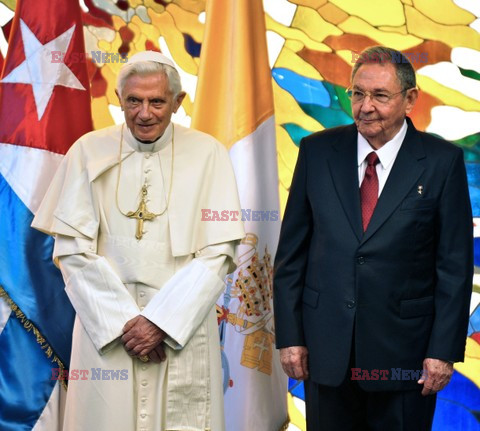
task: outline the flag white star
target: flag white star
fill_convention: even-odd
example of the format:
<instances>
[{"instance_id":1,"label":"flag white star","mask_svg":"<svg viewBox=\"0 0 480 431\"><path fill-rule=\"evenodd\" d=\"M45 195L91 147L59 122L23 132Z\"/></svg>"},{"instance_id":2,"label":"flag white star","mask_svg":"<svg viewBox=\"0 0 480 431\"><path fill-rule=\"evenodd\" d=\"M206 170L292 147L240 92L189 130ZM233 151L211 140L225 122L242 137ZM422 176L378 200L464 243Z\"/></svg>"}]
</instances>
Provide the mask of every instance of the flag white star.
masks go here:
<instances>
[{"instance_id":1,"label":"flag white star","mask_svg":"<svg viewBox=\"0 0 480 431\"><path fill-rule=\"evenodd\" d=\"M20 20L22 38L25 55L25 60L5 77L0 82L7 83L22 83L32 85L33 93L37 111L38 119L40 120L52 95L55 86L60 85L85 91L84 87L72 71L63 63L63 59L58 62L54 62L53 51L65 54L70 44L75 29L75 25L56 38L52 40L44 45L39 41L23 20Z\"/></svg>"}]
</instances>

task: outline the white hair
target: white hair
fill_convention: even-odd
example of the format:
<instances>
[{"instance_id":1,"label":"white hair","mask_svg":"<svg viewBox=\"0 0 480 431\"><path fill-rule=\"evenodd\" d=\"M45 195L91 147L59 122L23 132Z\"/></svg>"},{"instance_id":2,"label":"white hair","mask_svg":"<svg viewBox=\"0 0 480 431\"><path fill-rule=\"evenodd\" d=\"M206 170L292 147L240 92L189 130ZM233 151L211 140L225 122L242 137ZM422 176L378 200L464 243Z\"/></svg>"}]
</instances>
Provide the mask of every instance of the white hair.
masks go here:
<instances>
[{"instance_id":1,"label":"white hair","mask_svg":"<svg viewBox=\"0 0 480 431\"><path fill-rule=\"evenodd\" d=\"M117 80L117 91L121 98L123 89L128 78L134 75L143 75L154 74L159 72L163 72L167 76L170 90L172 93L175 99L182 90L180 78L178 71L169 65L152 61L140 61L129 64L125 64L120 71Z\"/></svg>"}]
</instances>

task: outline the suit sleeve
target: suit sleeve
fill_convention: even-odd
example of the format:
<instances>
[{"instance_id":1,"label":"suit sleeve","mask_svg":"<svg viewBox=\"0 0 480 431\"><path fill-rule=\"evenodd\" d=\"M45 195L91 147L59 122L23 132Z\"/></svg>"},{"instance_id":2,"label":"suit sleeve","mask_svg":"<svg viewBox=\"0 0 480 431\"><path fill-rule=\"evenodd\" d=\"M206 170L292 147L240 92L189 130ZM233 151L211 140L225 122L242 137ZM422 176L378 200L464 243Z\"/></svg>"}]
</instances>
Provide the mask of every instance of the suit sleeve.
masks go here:
<instances>
[{"instance_id":1,"label":"suit sleeve","mask_svg":"<svg viewBox=\"0 0 480 431\"><path fill-rule=\"evenodd\" d=\"M435 316L426 357L452 361L463 361L469 317L469 306L472 288L473 266L473 231L472 214L462 150L459 150L451 165L440 200L439 215L436 234L438 239L436 256Z\"/></svg>"},{"instance_id":2,"label":"suit sleeve","mask_svg":"<svg viewBox=\"0 0 480 431\"><path fill-rule=\"evenodd\" d=\"M277 349L292 346L305 346L303 331L302 314L302 297L310 243L313 227L312 212L307 193L307 174L305 142L302 140L290 190L280 234L280 238L275 260L274 293L275 327Z\"/></svg>"}]
</instances>

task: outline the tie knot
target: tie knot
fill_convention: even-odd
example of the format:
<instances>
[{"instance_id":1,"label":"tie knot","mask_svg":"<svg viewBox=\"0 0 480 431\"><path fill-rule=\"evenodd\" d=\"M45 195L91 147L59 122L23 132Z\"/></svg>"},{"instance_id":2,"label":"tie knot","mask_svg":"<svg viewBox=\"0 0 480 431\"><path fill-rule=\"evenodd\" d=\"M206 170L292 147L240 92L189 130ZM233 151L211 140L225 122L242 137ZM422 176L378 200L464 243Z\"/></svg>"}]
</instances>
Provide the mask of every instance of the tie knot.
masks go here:
<instances>
[{"instance_id":1,"label":"tie knot","mask_svg":"<svg viewBox=\"0 0 480 431\"><path fill-rule=\"evenodd\" d=\"M379 163L379 159L377 154L374 152L372 152L368 154L366 158L369 166L374 166Z\"/></svg>"}]
</instances>

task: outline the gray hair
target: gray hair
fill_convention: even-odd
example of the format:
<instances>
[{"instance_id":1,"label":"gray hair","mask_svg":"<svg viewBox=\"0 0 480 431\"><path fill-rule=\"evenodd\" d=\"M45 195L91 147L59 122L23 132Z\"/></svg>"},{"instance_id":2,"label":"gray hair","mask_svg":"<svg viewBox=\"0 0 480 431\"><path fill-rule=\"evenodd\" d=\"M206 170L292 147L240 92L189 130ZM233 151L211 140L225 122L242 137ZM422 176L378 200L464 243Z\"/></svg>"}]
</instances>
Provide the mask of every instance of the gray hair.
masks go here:
<instances>
[{"instance_id":1,"label":"gray hair","mask_svg":"<svg viewBox=\"0 0 480 431\"><path fill-rule=\"evenodd\" d=\"M397 50L391 48L380 46L375 46L366 49L360 54L352 70L351 81L353 82L354 77L360 67L364 64L392 64L396 71L396 75L400 83L403 90L404 90L416 87L416 82L415 71L410 61L404 54Z\"/></svg>"},{"instance_id":2,"label":"gray hair","mask_svg":"<svg viewBox=\"0 0 480 431\"><path fill-rule=\"evenodd\" d=\"M123 89L128 78L134 75L147 75L162 72L167 76L170 90L173 93L174 100L182 90L180 77L177 70L169 65L152 61L140 61L130 64L125 64L120 71L117 80L117 91L121 98Z\"/></svg>"}]
</instances>

